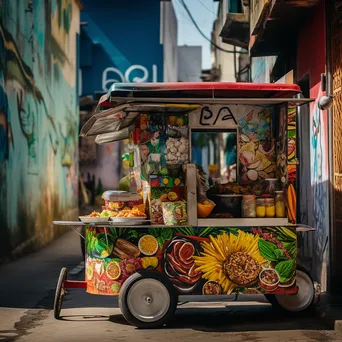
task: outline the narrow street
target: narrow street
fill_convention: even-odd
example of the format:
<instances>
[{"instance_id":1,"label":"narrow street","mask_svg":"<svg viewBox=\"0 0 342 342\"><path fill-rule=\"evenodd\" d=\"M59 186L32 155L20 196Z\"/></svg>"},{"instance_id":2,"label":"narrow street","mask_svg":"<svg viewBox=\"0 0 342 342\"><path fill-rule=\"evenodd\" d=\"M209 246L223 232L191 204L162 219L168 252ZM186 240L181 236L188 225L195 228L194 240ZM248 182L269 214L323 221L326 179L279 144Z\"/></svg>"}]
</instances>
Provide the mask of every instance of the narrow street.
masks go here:
<instances>
[{"instance_id":1,"label":"narrow street","mask_svg":"<svg viewBox=\"0 0 342 342\"><path fill-rule=\"evenodd\" d=\"M120 313L116 298L112 297L88 295L82 290L70 290L63 306L62 313L63 319L58 321L53 318L52 306L54 291L60 268L65 265L72 274L68 278L82 279L83 275L81 251L78 237L72 230L37 253L29 255L9 264L1 266L0 301L0 341L47 341L90 341L97 340L101 335L101 341L159 341L163 340L174 341L220 341L225 340L236 341L342 341L340 337L320 320L312 316L291 317L277 314L263 298L258 297L259 302L215 303L189 303L179 308L173 321L162 330L138 330L126 323Z\"/></svg>"}]
</instances>

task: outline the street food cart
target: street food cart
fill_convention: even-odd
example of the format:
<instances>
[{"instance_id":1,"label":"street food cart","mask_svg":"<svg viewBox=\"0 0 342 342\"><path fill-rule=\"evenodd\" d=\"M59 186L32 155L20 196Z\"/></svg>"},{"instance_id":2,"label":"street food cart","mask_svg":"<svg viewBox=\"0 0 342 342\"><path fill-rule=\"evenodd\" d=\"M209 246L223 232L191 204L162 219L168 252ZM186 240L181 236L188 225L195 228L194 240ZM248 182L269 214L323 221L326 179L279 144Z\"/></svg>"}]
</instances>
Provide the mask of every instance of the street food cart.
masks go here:
<instances>
[{"instance_id":1,"label":"street food cart","mask_svg":"<svg viewBox=\"0 0 342 342\"><path fill-rule=\"evenodd\" d=\"M85 288L88 293L101 295L118 296L121 311L126 320L137 327L146 328L160 327L172 317L181 296L197 295L212 296L213 301L221 296L253 294L264 294L272 304L292 312L307 310L316 303L319 293L317 284L297 264L297 233L314 229L297 224L296 168L300 162L296 153L296 108L311 101L294 97L301 92L297 85L232 83L153 83L149 84L114 84L108 93L101 98L94 114L81 130L81 136L96 136L96 143L103 144L125 139L129 152L130 192L107 191L103 194L104 204L101 212L94 212L76 222L53 222L73 228L83 225L85 229L86 256L84 281L67 280L67 269L62 269L56 290L54 313L59 318L65 290L69 288Z\"/></svg>"}]
</instances>

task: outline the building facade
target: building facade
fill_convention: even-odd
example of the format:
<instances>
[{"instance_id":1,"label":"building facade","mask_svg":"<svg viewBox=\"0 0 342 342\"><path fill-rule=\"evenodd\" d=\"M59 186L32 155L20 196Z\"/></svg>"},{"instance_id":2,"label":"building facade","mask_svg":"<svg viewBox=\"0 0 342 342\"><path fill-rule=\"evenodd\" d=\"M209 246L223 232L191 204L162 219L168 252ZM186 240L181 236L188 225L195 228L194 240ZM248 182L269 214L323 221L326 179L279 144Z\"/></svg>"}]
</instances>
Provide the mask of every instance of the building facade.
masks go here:
<instances>
[{"instance_id":1,"label":"building facade","mask_svg":"<svg viewBox=\"0 0 342 342\"><path fill-rule=\"evenodd\" d=\"M81 14L81 38L80 47L81 51L80 78L81 112L81 125L90 117L99 97L108 91L111 85L116 82L168 82L177 81L177 21L171 1L151 0L132 0L128 1L116 0L111 1L99 0L95 2L91 0L82 0L83 10ZM115 189L121 176L121 156L124 152L124 145L117 142L100 146L96 146L92 137L81 138L80 145L80 169L85 183L94 178L95 188L101 183L104 189ZM92 186L94 191L93 181L91 181Z\"/></svg>"},{"instance_id":2,"label":"building facade","mask_svg":"<svg viewBox=\"0 0 342 342\"><path fill-rule=\"evenodd\" d=\"M178 46L177 50L178 50L178 73L177 82L201 82L202 66L202 46L189 46L185 45L183 46Z\"/></svg>"},{"instance_id":3,"label":"building facade","mask_svg":"<svg viewBox=\"0 0 342 342\"><path fill-rule=\"evenodd\" d=\"M78 86L77 80L80 13L80 4L74 0L19 1L2 0L0 8L0 237L0 258L26 250L41 246L50 241L59 231L51 226L53 219L76 219L78 211L78 127L79 123Z\"/></svg>"},{"instance_id":4,"label":"building facade","mask_svg":"<svg viewBox=\"0 0 342 342\"><path fill-rule=\"evenodd\" d=\"M237 0L219 0L218 13L217 17L213 25L212 38L212 62L211 81L245 82L250 80L250 62L247 48L249 39L248 24L249 7L245 5L245 1Z\"/></svg>"},{"instance_id":5,"label":"building facade","mask_svg":"<svg viewBox=\"0 0 342 342\"><path fill-rule=\"evenodd\" d=\"M302 237L300 248L302 256L307 257L310 262L308 266L314 278L322 284L323 291L340 292L342 269L339 262L341 255L339 246L342 234L340 203L342 199L340 158L341 114L341 66L342 30L340 14L340 1L310 0L293 0L285 3L281 1L254 0L250 1L250 38L249 49L252 60L252 74L256 82L272 81L293 82L300 85L304 96L315 100L309 105L300 107L297 113L297 121L299 136L297 140L297 152L301 163L297 165L298 175L297 190L299 194L298 216L301 223L315 227L315 232ZM331 108L317 106L324 95L334 95Z\"/></svg>"}]
</instances>

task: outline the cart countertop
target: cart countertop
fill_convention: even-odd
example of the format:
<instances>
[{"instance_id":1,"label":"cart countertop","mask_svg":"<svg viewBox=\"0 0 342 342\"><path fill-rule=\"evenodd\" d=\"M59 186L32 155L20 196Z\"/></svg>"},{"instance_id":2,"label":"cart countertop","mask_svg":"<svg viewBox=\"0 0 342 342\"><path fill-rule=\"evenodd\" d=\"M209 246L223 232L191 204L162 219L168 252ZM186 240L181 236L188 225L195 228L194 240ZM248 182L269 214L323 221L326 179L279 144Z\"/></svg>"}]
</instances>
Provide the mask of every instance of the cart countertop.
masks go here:
<instances>
[{"instance_id":1,"label":"cart countertop","mask_svg":"<svg viewBox=\"0 0 342 342\"><path fill-rule=\"evenodd\" d=\"M183 227L181 226L177 226L155 225L146 225L148 224L140 225L121 225L117 223L113 222L103 223L84 223L80 221L53 221L54 225L74 227L88 226L108 228L113 227L133 228L135 229L142 228L140 229L149 228L170 228ZM247 225L245 220L244 225L240 224L241 225L232 224L225 219L226 223L224 225L220 224L219 226L224 227L248 227L257 226L255 227L262 226L278 226L280 225L260 224L266 222L260 222L256 225L254 219L254 224ZM311 227L304 225L291 225L285 224L281 226L285 226L293 229L295 228L297 232L301 232L314 231L315 229ZM200 219L199 222L198 227L205 227L209 225L201 224ZM235 223L236 221L239 219L235 219ZM184 226L187 227L187 225Z\"/></svg>"}]
</instances>

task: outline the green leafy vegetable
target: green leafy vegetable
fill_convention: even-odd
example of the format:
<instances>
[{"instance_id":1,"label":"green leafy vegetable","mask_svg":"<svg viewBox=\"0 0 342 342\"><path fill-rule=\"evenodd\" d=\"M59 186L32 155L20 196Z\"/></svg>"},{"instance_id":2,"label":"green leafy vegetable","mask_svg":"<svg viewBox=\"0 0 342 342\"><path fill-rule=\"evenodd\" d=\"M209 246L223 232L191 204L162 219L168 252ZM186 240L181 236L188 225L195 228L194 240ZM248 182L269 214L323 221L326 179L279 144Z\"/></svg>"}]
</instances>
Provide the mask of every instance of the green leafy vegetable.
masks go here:
<instances>
[{"instance_id":1,"label":"green leafy vegetable","mask_svg":"<svg viewBox=\"0 0 342 342\"><path fill-rule=\"evenodd\" d=\"M277 261L277 257L275 253L275 251L277 248L275 245L262 239L259 239L258 244L259 250L261 255L266 259L270 261Z\"/></svg>"},{"instance_id":2,"label":"green leafy vegetable","mask_svg":"<svg viewBox=\"0 0 342 342\"><path fill-rule=\"evenodd\" d=\"M280 282L283 283L287 282L293 275L295 271L295 260L286 260L288 261L283 261L278 263L275 268L275 269L279 275L280 279Z\"/></svg>"},{"instance_id":3,"label":"green leafy vegetable","mask_svg":"<svg viewBox=\"0 0 342 342\"><path fill-rule=\"evenodd\" d=\"M157 239L159 247L161 250L163 247L165 242L172 239L175 229L169 228L149 228L149 233Z\"/></svg>"}]
</instances>

